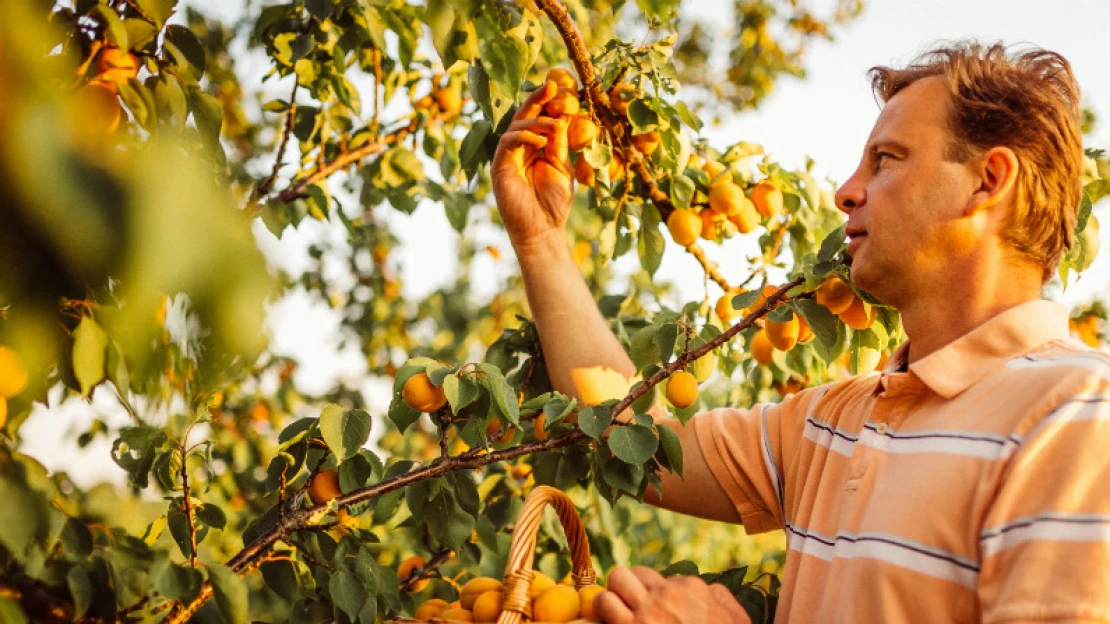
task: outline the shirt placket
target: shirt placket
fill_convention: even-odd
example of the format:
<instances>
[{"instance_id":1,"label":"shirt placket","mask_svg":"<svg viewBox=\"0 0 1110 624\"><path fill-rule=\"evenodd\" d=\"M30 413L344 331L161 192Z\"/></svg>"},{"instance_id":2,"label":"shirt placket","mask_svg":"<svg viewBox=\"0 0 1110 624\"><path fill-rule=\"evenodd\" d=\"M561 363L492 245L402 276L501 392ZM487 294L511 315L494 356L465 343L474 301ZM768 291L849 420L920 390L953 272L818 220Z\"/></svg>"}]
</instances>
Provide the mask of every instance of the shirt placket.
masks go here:
<instances>
[{"instance_id":1,"label":"shirt placket","mask_svg":"<svg viewBox=\"0 0 1110 624\"><path fill-rule=\"evenodd\" d=\"M856 490L877 457L887 451L891 438L886 435L891 428L897 429L916 405L919 392L920 384L912 373L883 374L879 382L867 420L861 430L859 440L855 446L849 466L848 476L845 486L845 490Z\"/></svg>"}]
</instances>

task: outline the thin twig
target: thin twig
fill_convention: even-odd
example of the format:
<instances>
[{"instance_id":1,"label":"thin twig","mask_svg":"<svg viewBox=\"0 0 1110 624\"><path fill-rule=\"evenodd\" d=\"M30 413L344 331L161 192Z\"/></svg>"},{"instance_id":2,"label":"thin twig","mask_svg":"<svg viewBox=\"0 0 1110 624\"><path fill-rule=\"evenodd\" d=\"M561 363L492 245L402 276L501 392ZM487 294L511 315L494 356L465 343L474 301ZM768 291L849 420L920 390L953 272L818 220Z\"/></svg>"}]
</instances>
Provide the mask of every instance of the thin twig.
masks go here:
<instances>
[{"instance_id":1,"label":"thin twig","mask_svg":"<svg viewBox=\"0 0 1110 624\"><path fill-rule=\"evenodd\" d=\"M295 79L289 102L289 109L287 110L285 122L276 155L274 164L270 175L257 189L255 194L257 198L266 196L276 179L284 159L284 155L288 140L294 126L296 113L296 94L299 86Z\"/></svg>"}]
</instances>

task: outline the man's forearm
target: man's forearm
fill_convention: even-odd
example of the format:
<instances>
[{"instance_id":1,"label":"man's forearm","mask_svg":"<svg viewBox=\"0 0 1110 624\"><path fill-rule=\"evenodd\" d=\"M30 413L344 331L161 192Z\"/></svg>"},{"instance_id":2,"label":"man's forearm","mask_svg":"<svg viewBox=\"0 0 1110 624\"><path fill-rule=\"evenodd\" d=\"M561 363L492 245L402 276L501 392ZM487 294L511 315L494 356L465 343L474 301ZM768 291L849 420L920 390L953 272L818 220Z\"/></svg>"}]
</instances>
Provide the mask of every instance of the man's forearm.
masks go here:
<instances>
[{"instance_id":1,"label":"man's forearm","mask_svg":"<svg viewBox=\"0 0 1110 624\"><path fill-rule=\"evenodd\" d=\"M634 366L598 309L592 295L571 255L562 230L554 230L516 248L524 280L528 301L539 333L549 377L555 389L591 404L611 398L623 398L630 386L628 381L635 373Z\"/></svg>"}]
</instances>

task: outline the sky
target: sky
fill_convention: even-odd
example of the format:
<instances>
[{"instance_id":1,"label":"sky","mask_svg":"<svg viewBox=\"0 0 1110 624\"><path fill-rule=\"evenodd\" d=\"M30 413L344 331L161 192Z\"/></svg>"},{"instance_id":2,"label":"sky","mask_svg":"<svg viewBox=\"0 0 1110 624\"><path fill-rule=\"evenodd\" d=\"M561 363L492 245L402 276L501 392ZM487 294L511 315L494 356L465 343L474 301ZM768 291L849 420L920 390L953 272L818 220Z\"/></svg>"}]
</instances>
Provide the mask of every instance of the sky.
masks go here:
<instances>
[{"instance_id":1,"label":"sky","mask_svg":"<svg viewBox=\"0 0 1110 624\"><path fill-rule=\"evenodd\" d=\"M854 169L879 110L864 75L871 65L906 63L935 41L966 38L1034 45L1059 52L1070 60L1088 104L1102 120L1088 144L1092 147L1110 148L1110 71L1107 66L1105 28L1110 22L1110 2L1099 0L915 0L869 0L861 17L837 31L835 41L812 44L806 57L807 80L782 79L760 109L727 119L719 126L705 129L715 147L724 147L741 140L759 143L788 168L801 168L807 156L814 158L817 178L844 181ZM365 388L372 413L381 413L388 404L388 384L364 380L365 364L356 349L339 350L338 314L297 292L269 308L273 351L302 361L294 380L303 391L322 392L339 378ZM74 445L72 431L83 429L95 415L118 425L125 424L111 398L99 390L92 406L73 399L53 409L38 409L24 426L24 450L52 468L67 468L79 484L88 485L104 479L122 483L124 474L108 458L109 443L102 441L82 450ZM409 217L393 211L389 218L402 243L401 274L406 294L419 297L453 279L458 236L447 226L442 207L428 202ZM308 221L297 231L288 230L279 242L260 224L254 229L260 245L274 265L294 272L305 265L305 248L310 241L323 236L342 244L343 230ZM1102 228L1102 253L1082 278L1058 298L1073 305L1110 292L1110 224ZM692 257L670 244L657 277L674 281L683 300L701 298L703 284L700 268ZM509 252L498 262L483 253L474 266L478 289L495 293L516 267ZM744 256L733 247L707 245L707 253L732 283L738 281ZM730 12L726 1L687 0L681 8L717 22ZM478 230L473 237L511 251L502 232ZM617 266L629 271L636 264L633 253ZM1095 211L1106 222L1110 202L1104 201ZM223 7L215 0L192 3L207 8Z\"/></svg>"}]
</instances>

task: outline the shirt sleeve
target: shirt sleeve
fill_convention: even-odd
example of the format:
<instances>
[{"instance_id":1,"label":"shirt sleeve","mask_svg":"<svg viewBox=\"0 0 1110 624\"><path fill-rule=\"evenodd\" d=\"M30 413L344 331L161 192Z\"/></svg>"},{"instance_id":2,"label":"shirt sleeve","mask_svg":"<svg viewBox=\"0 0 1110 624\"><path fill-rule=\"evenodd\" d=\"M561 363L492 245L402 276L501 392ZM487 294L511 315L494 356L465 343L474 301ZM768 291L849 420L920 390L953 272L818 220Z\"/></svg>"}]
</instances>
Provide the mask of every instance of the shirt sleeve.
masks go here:
<instances>
[{"instance_id":1,"label":"shirt sleeve","mask_svg":"<svg viewBox=\"0 0 1110 624\"><path fill-rule=\"evenodd\" d=\"M713 475L736 509L747 532L753 534L783 528L785 523L785 501L788 494L784 467L790 465L809 404L824 394L824 388L814 388L788 397L780 404L759 404L750 409L720 408L697 415L693 420L700 450Z\"/></svg>"},{"instance_id":2,"label":"shirt sleeve","mask_svg":"<svg viewBox=\"0 0 1110 624\"><path fill-rule=\"evenodd\" d=\"M979 535L981 569L978 588L984 624L1022 622L1110 622L1110 458L1110 376L1100 381L1088 383L1078 393L1071 393L1024 435L1012 441L1009 460L1002 469L994 500L988 509Z\"/></svg>"}]
</instances>

